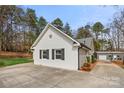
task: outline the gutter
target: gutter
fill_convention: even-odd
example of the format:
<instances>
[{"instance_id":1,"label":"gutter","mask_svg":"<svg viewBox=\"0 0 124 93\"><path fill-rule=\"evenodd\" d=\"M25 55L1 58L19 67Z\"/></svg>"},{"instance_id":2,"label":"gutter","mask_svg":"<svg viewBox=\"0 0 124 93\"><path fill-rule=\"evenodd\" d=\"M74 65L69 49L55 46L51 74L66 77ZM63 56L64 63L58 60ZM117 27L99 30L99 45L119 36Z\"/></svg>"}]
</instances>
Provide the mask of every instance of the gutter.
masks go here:
<instances>
[{"instance_id":1,"label":"gutter","mask_svg":"<svg viewBox=\"0 0 124 93\"><path fill-rule=\"evenodd\" d=\"M79 47L78 49L78 70L80 70L80 66L79 57Z\"/></svg>"}]
</instances>

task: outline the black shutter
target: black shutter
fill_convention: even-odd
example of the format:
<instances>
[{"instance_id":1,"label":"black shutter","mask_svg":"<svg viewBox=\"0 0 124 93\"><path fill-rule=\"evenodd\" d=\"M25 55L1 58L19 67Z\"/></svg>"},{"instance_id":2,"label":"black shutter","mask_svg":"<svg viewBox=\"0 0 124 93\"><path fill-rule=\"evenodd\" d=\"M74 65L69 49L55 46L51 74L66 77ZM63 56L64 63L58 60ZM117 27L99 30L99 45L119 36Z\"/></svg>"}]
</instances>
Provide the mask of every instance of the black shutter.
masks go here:
<instances>
[{"instance_id":1,"label":"black shutter","mask_svg":"<svg viewBox=\"0 0 124 93\"><path fill-rule=\"evenodd\" d=\"M61 58L63 61L65 59L65 55L64 51L65 53L64 49L61 49L61 55L62 53Z\"/></svg>"},{"instance_id":2,"label":"black shutter","mask_svg":"<svg viewBox=\"0 0 124 93\"><path fill-rule=\"evenodd\" d=\"M49 50L47 50L47 59L49 59Z\"/></svg>"},{"instance_id":3,"label":"black shutter","mask_svg":"<svg viewBox=\"0 0 124 93\"><path fill-rule=\"evenodd\" d=\"M42 59L42 50L38 51L40 52L39 55L40 59Z\"/></svg>"},{"instance_id":4,"label":"black shutter","mask_svg":"<svg viewBox=\"0 0 124 93\"><path fill-rule=\"evenodd\" d=\"M54 49L52 49L52 58L54 61L54 55L55 57L54 53Z\"/></svg>"}]
</instances>

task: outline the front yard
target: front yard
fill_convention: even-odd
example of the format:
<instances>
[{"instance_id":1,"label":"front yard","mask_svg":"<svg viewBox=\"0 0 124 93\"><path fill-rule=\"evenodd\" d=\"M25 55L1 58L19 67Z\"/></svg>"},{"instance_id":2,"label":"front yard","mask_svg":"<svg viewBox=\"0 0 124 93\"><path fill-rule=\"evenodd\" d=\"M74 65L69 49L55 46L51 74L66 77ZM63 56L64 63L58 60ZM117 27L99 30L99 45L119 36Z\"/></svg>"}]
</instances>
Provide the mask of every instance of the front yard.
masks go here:
<instances>
[{"instance_id":1,"label":"front yard","mask_svg":"<svg viewBox=\"0 0 124 93\"><path fill-rule=\"evenodd\" d=\"M0 67L13 65L18 64L31 62L34 61L30 58L18 58L14 57L16 58L10 57L0 57Z\"/></svg>"}]
</instances>

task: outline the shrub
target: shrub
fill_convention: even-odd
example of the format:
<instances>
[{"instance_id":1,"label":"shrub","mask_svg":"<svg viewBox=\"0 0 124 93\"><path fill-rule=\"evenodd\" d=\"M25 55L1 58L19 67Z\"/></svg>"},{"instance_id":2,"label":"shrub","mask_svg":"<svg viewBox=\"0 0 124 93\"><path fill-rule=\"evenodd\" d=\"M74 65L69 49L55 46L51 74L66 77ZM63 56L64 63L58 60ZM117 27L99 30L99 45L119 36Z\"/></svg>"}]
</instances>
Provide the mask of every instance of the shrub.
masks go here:
<instances>
[{"instance_id":1,"label":"shrub","mask_svg":"<svg viewBox=\"0 0 124 93\"><path fill-rule=\"evenodd\" d=\"M87 56L86 59L87 59L87 63L90 63L90 56Z\"/></svg>"},{"instance_id":2,"label":"shrub","mask_svg":"<svg viewBox=\"0 0 124 93\"><path fill-rule=\"evenodd\" d=\"M96 60L94 55L92 55L91 58L92 63L94 63Z\"/></svg>"},{"instance_id":3,"label":"shrub","mask_svg":"<svg viewBox=\"0 0 124 93\"><path fill-rule=\"evenodd\" d=\"M4 66L4 62L0 62L0 67Z\"/></svg>"}]
</instances>

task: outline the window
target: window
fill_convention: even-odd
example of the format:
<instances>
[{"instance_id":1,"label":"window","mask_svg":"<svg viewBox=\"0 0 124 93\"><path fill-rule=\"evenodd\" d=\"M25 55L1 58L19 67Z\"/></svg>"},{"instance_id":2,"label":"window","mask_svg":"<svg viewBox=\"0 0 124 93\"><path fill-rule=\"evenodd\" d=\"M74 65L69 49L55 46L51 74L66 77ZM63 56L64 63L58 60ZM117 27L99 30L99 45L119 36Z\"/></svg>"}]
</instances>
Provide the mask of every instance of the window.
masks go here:
<instances>
[{"instance_id":1,"label":"window","mask_svg":"<svg viewBox=\"0 0 124 93\"><path fill-rule=\"evenodd\" d=\"M55 59L59 59L64 60L64 49L52 49L52 59L54 60Z\"/></svg>"},{"instance_id":2,"label":"window","mask_svg":"<svg viewBox=\"0 0 124 93\"><path fill-rule=\"evenodd\" d=\"M119 60L122 60L122 58L119 58Z\"/></svg>"},{"instance_id":3,"label":"window","mask_svg":"<svg viewBox=\"0 0 124 93\"><path fill-rule=\"evenodd\" d=\"M118 56L117 54L117 60L121 59L120 58L119 54Z\"/></svg>"},{"instance_id":4,"label":"window","mask_svg":"<svg viewBox=\"0 0 124 93\"><path fill-rule=\"evenodd\" d=\"M109 55L109 57L112 57L112 55Z\"/></svg>"},{"instance_id":5,"label":"window","mask_svg":"<svg viewBox=\"0 0 124 93\"><path fill-rule=\"evenodd\" d=\"M109 55L107 55L107 59L110 60L114 59L113 58L113 55L111 54Z\"/></svg>"},{"instance_id":6,"label":"window","mask_svg":"<svg viewBox=\"0 0 124 93\"><path fill-rule=\"evenodd\" d=\"M56 59L61 59L62 54L61 51L62 50L56 50Z\"/></svg>"},{"instance_id":7,"label":"window","mask_svg":"<svg viewBox=\"0 0 124 93\"><path fill-rule=\"evenodd\" d=\"M49 50L40 50L40 59L49 59Z\"/></svg>"},{"instance_id":8,"label":"window","mask_svg":"<svg viewBox=\"0 0 124 93\"><path fill-rule=\"evenodd\" d=\"M48 59L48 54L49 56L48 50L43 50L43 59Z\"/></svg>"},{"instance_id":9,"label":"window","mask_svg":"<svg viewBox=\"0 0 124 93\"><path fill-rule=\"evenodd\" d=\"M50 34L49 36L50 40L52 38L52 34Z\"/></svg>"}]
</instances>

